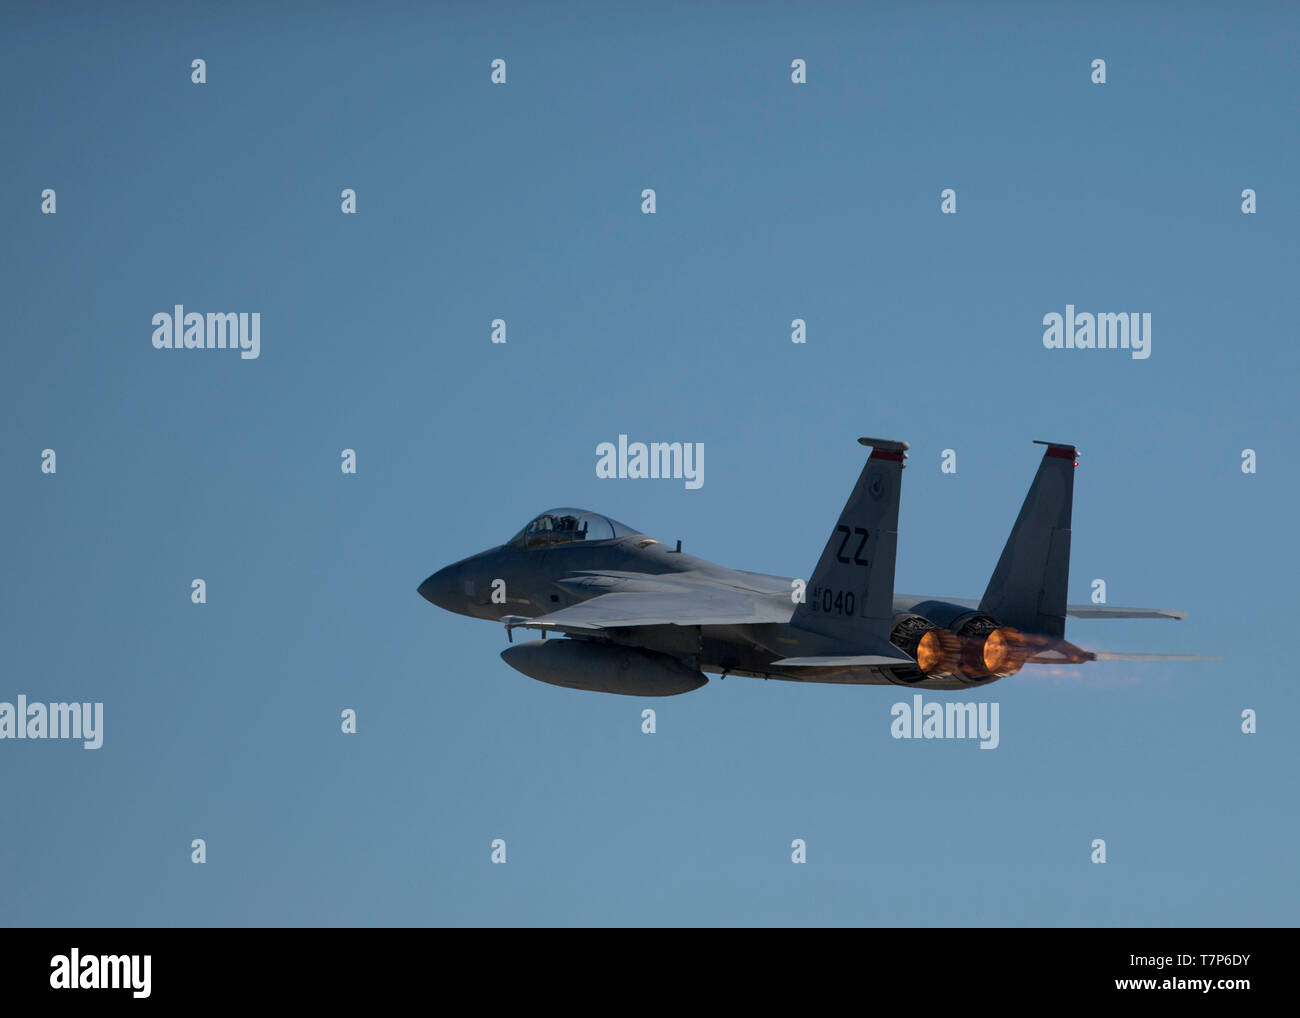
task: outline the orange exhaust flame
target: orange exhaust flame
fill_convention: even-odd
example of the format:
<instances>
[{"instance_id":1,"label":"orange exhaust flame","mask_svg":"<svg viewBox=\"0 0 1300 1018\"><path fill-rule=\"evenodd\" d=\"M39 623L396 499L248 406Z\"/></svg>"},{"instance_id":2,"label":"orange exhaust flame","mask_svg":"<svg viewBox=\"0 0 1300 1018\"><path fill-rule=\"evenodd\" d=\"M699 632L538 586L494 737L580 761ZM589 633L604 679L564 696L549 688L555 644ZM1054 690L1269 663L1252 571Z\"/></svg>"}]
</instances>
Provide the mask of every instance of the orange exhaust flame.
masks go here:
<instances>
[{"instance_id":1,"label":"orange exhaust flame","mask_svg":"<svg viewBox=\"0 0 1300 1018\"><path fill-rule=\"evenodd\" d=\"M1005 677L1019 672L1029 655L1029 650L1021 634L1013 628L1004 626L994 630L985 640L982 650L982 659L984 666L990 674Z\"/></svg>"},{"instance_id":2,"label":"orange exhaust flame","mask_svg":"<svg viewBox=\"0 0 1300 1018\"><path fill-rule=\"evenodd\" d=\"M930 674L940 663L942 659L942 648L934 630L924 633L918 643L916 653L916 659L918 666L923 673Z\"/></svg>"},{"instance_id":3,"label":"orange exhaust flame","mask_svg":"<svg viewBox=\"0 0 1300 1018\"><path fill-rule=\"evenodd\" d=\"M954 673L959 665L961 653L961 644L957 637L948 630L939 628L927 631L918 642L915 655L919 669L927 675L949 675Z\"/></svg>"}]
</instances>

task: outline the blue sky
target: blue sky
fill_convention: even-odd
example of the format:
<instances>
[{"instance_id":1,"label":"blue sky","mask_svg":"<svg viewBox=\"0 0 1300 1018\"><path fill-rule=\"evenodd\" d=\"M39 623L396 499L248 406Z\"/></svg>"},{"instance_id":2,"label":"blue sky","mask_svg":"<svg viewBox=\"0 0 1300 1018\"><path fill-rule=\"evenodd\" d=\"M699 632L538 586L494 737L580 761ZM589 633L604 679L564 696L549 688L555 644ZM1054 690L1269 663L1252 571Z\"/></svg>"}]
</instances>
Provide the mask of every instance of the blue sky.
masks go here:
<instances>
[{"instance_id":1,"label":"blue sky","mask_svg":"<svg viewBox=\"0 0 1300 1018\"><path fill-rule=\"evenodd\" d=\"M0 922L9 925L485 924L1272 925L1295 923L1295 566L1296 13L1280 4L1212 14L1210 5L928 5L403 5L190 5L14 6L0 48L6 366L0 377L6 547L0 699L103 701L105 746L0 740ZM896 588L911 593L979 597L1048 439L1078 444L1070 600L1104 577L1111 603L1185 608L1186 622L1071 623L1067 636L1092 649L1222 655L1219 661L1099 664L1054 675L1030 669L971 696L1001 704L1001 746L892 740L890 707L905 691L732 679L655 703L536 684L501 662L501 627L436 611L414 589L432 569L506 539L543 507L585 505L724 565L807 576L862 465L862 433L908 440ZM175 306L262 313L261 356L154 350L151 318ZM1042 318L1065 309L1151 312L1153 355L1043 349ZM618 437L705 444L705 484L596 478L595 446ZM941 189L957 190L958 214L939 214ZM508 864L489 863L492 839L507 839ZM657 734L640 733L642 707L658 710ZM1089 863L1092 839L1107 839L1107 865ZM356 189L358 214L340 214L341 189ZM1259 734L1239 732L1244 708L1259 712ZM357 710L358 734L340 733L341 709ZM357 475L340 473L341 449L357 450ZM208 604L190 603L192 578L207 580ZM207 864L190 863L191 839L207 839ZM807 344L790 343L791 319L808 321ZM791 839L806 839L808 864L791 864ZM790 83L792 59L807 60L807 85ZM57 214L40 214L42 189L57 190ZM207 84L190 83L192 59L207 60ZM640 214L642 189L657 191L657 214ZM507 85L488 81L496 57L507 60ZM496 317L508 321L507 344L488 341ZM57 474L40 473L44 448L57 450ZM939 472L944 448L957 451L957 474Z\"/></svg>"}]
</instances>

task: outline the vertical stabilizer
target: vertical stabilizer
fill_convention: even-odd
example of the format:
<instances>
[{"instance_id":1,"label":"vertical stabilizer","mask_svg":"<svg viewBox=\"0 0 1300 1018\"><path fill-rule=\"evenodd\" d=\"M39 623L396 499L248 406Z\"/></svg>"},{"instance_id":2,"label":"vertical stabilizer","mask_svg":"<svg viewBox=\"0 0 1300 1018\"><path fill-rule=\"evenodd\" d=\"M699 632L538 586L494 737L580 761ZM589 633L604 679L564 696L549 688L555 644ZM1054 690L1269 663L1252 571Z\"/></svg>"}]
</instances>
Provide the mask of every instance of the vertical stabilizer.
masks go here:
<instances>
[{"instance_id":1,"label":"vertical stabilizer","mask_svg":"<svg viewBox=\"0 0 1300 1018\"><path fill-rule=\"evenodd\" d=\"M791 621L795 626L850 642L865 642L866 636L888 642L891 624L901 480L908 443L899 441L863 438L858 442L873 449L843 509L807 586L805 603L797 605Z\"/></svg>"},{"instance_id":2,"label":"vertical stabilizer","mask_svg":"<svg viewBox=\"0 0 1300 1018\"><path fill-rule=\"evenodd\" d=\"M1078 451L1072 444L1036 442L1048 446L980 604L980 610L994 617L998 622L1026 633L1062 638L1064 634L1069 568L1073 487Z\"/></svg>"}]
</instances>

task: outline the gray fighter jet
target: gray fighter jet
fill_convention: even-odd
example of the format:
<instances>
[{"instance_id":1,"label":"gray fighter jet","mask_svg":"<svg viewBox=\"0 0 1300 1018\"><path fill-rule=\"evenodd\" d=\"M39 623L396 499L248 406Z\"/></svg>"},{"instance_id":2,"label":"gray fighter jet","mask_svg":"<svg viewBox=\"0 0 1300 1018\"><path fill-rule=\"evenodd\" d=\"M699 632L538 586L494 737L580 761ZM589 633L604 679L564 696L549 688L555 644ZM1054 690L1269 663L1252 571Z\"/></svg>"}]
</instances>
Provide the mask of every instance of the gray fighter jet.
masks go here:
<instances>
[{"instance_id":1,"label":"gray fighter jet","mask_svg":"<svg viewBox=\"0 0 1300 1018\"><path fill-rule=\"evenodd\" d=\"M1080 663L1101 659L1182 658L1186 655L1121 655L1087 651L1065 640L1065 618L1185 618L1183 611L1066 604L1076 447L1047 441L1041 464L981 600L899 595L893 591L901 481L908 443L861 437L873 449L808 581L725 568L682 552L600 514L577 509L553 509L536 517L506 543L445 567L424 580L417 590L427 601L454 613L503 622L512 645L501 654L508 665L537 680L571 688L640 696L672 695L700 688L709 673L809 682L901 685L942 691L982 685L1016 673L1026 665ZM542 639L514 644L512 633L517 627L542 631Z\"/></svg>"}]
</instances>

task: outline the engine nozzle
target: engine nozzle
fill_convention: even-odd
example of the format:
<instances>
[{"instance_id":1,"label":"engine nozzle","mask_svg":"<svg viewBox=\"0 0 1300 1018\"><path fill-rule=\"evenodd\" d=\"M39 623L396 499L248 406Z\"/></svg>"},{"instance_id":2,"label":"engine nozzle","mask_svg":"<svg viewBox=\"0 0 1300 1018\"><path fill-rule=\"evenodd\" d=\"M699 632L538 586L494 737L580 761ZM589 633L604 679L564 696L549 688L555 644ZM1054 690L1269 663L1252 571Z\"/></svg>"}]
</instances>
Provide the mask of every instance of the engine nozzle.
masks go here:
<instances>
[{"instance_id":1,"label":"engine nozzle","mask_svg":"<svg viewBox=\"0 0 1300 1018\"><path fill-rule=\"evenodd\" d=\"M991 676L1006 677L1017 673L1023 666L1029 654L1029 648L1019 632L1012 627L1000 626L992 631L984 640L981 654L983 666Z\"/></svg>"},{"instance_id":2,"label":"engine nozzle","mask_svg":"<svg viewBox=\"0 0 1300 1018\"><path fill-rule=\"evenodd\" d=\"M929 678L954 674L960 663L961 644L954 634L918 615L903 613L895 616L890 641L897 647L914 658L920 671Z\"/></svg>"},{"instance_id":3,"label":"engine nozzle","mask_svg":"<svg viewBox=\"0 0 1300 1018\"><path fill-rule=\"evenodd\" d=\"M964 683L978 684L1015 674L1035 654L1034 639L980 611L953 603L928 601L914 605L914 612L895 615L891 641L915 658L921 671L928 677L956 679ZM900 642L900 636L909 635L910 640Z\"/></svg>"}]
</instances>

